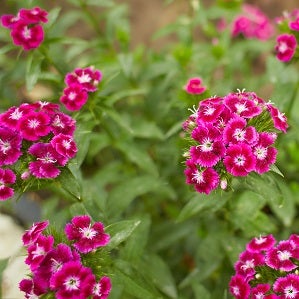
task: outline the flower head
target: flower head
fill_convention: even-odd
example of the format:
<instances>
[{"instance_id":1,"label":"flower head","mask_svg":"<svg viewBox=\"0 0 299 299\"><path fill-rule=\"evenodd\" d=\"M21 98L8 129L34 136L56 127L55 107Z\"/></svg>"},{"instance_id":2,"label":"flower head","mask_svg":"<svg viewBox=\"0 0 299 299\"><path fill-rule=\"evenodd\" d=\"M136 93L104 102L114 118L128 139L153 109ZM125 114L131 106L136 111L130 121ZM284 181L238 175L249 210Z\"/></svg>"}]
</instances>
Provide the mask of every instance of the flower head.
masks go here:
<instances>
[{"instance_id":1,"label":"flower head","mask_svg":"<svg viewBox=\"0 0 299 299\"><path fill-rule=\"evenodd\" d=\"M25 232L22 237L22 239L24 246L27 246L35 242L44 230L48 227L49 223L49 221L40 221L42 222L37 222L32 225L30 229Z\"/></svg>"},{"instance_id":2,"label":"flower head","mask_svg":"<svg viewBox=\"0 0 299 299\"><path fill-rule=\"evenodd\" d=\"M276 42L275 51L276 49L276 57L281 61L285 62L289 62L293 57L295 53L297 45L297 41L295 36L291 34L282 34L277 37Z\"/></svg>"},{"instance_id":3,"label":"flower head","mask_svg":"<svg viewBox=\"0 0 299 299\"><path fill-rule=\"evenodd\" d=\"M109 295L112 287L110 278L106 276L103 276L99 281L94 284L92 294L93 295L93 299L104 299L108 298Z\"/></svg>"},{"instance_id":4,"label":"flower head","mask_svg":"<svg viewBox=\"0 0 299 299\"><path fill-rule=\"evenodd\" d=\"M81 109L83 105L87 102L88 96L87 92L80 84L76 84L74 83L64 89L62 97L60 98L60 102L64 104L67 109L71 111L77 111Z\"/></svg>"},{"instance_id":5,"label":"flower head","mask_svg":"<svg viewBox=\"0 0 299 299\"><path fill-rule=\"evenodd\" d=\"M185 91L190 94L201 94L206 91L206 87L202 86L202 79L198 77L194 77L194 78L189 79L187 83L184 87Z\"/></svg>"},{"instance_id":6,"label":"flower head","mask_svg":"<svg viewBox=\"0 0 299 299\"><path fill-rule=\"evenodd\" d=\"M1 169L0 167L0 201L5 200L12 197L14 194L14 189L9 186L14 183L15 183L16 179L16 177L13 171L9 169Z\"/></svg>"}]
</instances>

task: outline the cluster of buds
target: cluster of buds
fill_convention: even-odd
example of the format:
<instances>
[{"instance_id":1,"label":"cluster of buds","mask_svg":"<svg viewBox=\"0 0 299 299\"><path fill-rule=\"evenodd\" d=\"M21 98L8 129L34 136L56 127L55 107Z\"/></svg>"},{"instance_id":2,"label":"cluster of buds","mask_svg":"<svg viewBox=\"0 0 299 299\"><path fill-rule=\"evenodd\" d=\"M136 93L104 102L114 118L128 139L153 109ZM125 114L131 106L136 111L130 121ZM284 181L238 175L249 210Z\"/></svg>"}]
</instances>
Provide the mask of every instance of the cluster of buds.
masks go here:
<instances>
[{"instance_id":1,"label":"cluster of buds","mask_svg":"<svg viewBox=\"0 0 299 299\"><path fill-rule=\"evenodd\" d=\"M270 170L271 165L276 161L277 150L274 146L278 131L286 132L288 126L286 117L271 102L266 102L260 98L253 92L240 91L236 93L231 93L223 97L213 97L200 101L198 108L195 107L188 119L184 122L183 127L186 133L186 139L190 142L190 146L183 156L186 158L186 166L185 175L187 184L194 185L195 190L199 192L208 194L219 186L223 189L227 189L227 184L231 181L232 177L243 177L254 171L260 174L264 173Z\"/></svg>"},{"instance_id":2,"label":"cluster of buds","mask_svg":"<svg viewBox=\"0 0 299 299\"><path fill-rule=\"evenodd\" d=\"M299 268L299 235L293 234L286 240L281 241L277 244L273 235L262 236L251 240L246 246L246 250L239 255L239 259L234 266L236 274L231 279L229 285L231 294L237 299L257 299L261 298L268 299L291 298L299 298L299 277L298 272Z\"/></svg>"},{"instance_id":3,"label":"cluster of buds","mask_svg":"<svg viewBox=\"0 0 299 299\"><path fill-rule=\"evenodd\" d=\"M97 89L97 87L102 78L102 73L98 70L96 70L92 67L88 67L83 69L79 68L75 69L72 73L68 73L65 78L65 82L67 86L63 91L63 95L60 98L60 102L65 105L66 109L70 111L77 111L81 109L83 105L87 102L88 96L88 92L95 92Z\"/></svg>"},{"instance_id":4,"label":"cluster of buds","mask_svg":"<svg viewBox=\"0 0 299 299\"><path fill-rule=\"evenodd\" d=\"M1 18L1 22L4 27L10 29L10 33L13 41L15 45L22 46L24 50L28 50L36 48L43 42L44 38L44 31L41 23L49 22L47 18L48 14L46 11L38 7L30 9L21 8L17 15L3 15Z\"/></svg>"},{"instance_id":5,"label":"cluster of buds","mask_svg":"<svg viewBox=\"0 0 299 299\"><path fill-rule=\"evenodd\" d=\"M297 51L298 40L299 36L299 10L297 9L289 13L285 13L283 17L276 18L276 23L277 23L282 33L277 37L276 42L275 50L277 59L283 62L290 62L295 55Z\"/></svg>"},{"instance_id":6,"label":"cluster of buds","mask_svg":"<svg viewBox=\"0 0 299 299\"><path fill-rule=\"evenodd\" d=\"M107 299L112 288L110 278L102 273L103 271L99 263L102 254L101 250L109 243L110 237L104 230L104 225L100 222L91 223L91 218L87 215L80 215L73 218L70 223L66 224L63 236L56 237L46 230L50 222L46 221L36 223L27 231L23 235L22 239L27 251L25 262L30 268L30 278L26 278L20 281L19 286L21 291L25 292L25 298L41 298L39 296L53 294L51 298L64 299L73 298L84 299L88 298L97 299ZM66 237L65 243L59 240Z\"/></svg>"},{"instance_id":7,"label":"cluster of buds","mask_svg":"<svg viewBox=\"0 0 299 299\"><path fill-rule=\"evenodd\" d=\"M73 137L76 126L75 120L61 111L59 105L53 103L40 101L35 103L24 103L17 107L13 106L6 111L0 114L0 200L8 199L14 195L13 185L19 180L25 180L32 176L38 179L49 179L56 178L60 173L62 167L66 166L69 160L75 156L77 152L77 147Z\"/></svg>"}]
</instances>

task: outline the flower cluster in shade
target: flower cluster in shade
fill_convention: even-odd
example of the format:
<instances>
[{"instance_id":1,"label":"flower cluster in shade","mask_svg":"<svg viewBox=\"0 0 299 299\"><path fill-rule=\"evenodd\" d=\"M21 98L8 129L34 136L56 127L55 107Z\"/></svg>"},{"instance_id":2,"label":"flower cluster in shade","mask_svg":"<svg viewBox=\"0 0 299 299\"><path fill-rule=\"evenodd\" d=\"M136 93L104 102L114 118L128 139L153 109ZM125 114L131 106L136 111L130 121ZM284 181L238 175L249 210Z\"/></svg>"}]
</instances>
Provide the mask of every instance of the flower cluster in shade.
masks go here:
<instances>
[{"instance_id":1,"label":"flower cluster in shade","mask_svg":"<svg viewBox=\"0 0 299 299\"><path fill-rule=\"evenodd\" d=\"M199 192L208 194L213 190L219 187L226 190L233 177L243 177L252 172L262 174L270 170L271 165L275 163L277 154L277 150L274 145L278 132L286 132L288 126L286 117L272 102L266 102L253 92L240 91L235 93L230 93L223 97L213 97L205 99L199 102L199 106L192 111L192 113L183 124L186 139L190 145L184 155L186 159L186 167L185 171L186 183L194 186L195 190Z\"/></svg>"},{"instance_id":2,"label":"flower cluster in shade","mask_svg":"<svg viewBox=\"0 0 299 299\"><path fill-rule=\"evenodd\" d=\"M97 269L100 269L99 260L95 265L91 262L88 255L100 254L99 250L104 248L110 241L110 236L104 230L104 225L100 222L96 222L92 223L88 215L74 216L70 223L66 224L64 231L67 241L59 243L51 233L47 233L48 221L44 221L36 223L27 231L23 235L22 239L27 251L25 262L29 267L31 272L29 278L25 278L20 281L19 286L20 290L25 293L25 298L40 298L44 295L52 294L53 298L62 299L88 299L104 299L108 298L111 288L111 281L109 277L98 273Z\"/></svg>"},{"instance_id":3,"label":"flower cluster in shade","mask_svg":"<svg viewBox=\"0 0 299 299\"><path fill-rule=\"evenodd\" d=\"M86 68L76 68L72 73L68 73L65 78L65 82L67 86L63 91L63 95L60 98L60 102L70 111L77 111L81 109L86 103L88 99L88 93L97 91L97 87L102 78L102 73L98 70L97 70L92 67L88 67Z\"/></svg>"},{"instance_id":4,"label":"flower cluster in shade","mask_svg":"<svg viewBox=\"0 0 299 299\"><path fill-rule=\"evenodd\" d=\"M245 38L253 38L261 40L267 40L272 37L274 32L274 28L270 20L258 7L248 4L242 4L242 13L237 16L233 21L232 26L232 36L235 37L242 34Z\"/></svg>"},{"instance_id":5,"label":"flower cluster in shade","mask_svg":"<svg viewBox=\"0 0 299 299\"><path fill-rule=\"evenodd\" d=\"M44 10L39 7L37 7L30 9L20 9L16 16L14 15L3 15L1 18L1 25L9 29L14 44L18 46L22 46L24 50L28 50L36 48L43 42L44 38L44 30L41 24L43 23L47 23L48 21L47 17L48 15L47 11Z\"/></svg>"},{"instance_id":6,"label":"flower cluster in shade","mask_svg":"<svg viewBox=\"0 0 299 299\"><path fill-rule=\"evenodd\" d=\"M71 158L75 157L77 150L77 146L74 140L73 135L76 128L76 124L75 120L60 110L60 106L53 103L40 101L33 103L24 103L19 106L14 106L0 114L0 200L6 200L14 195L14 186L18 180L25 180L31 177L39 179L51 179L55 178L60 174L61 170L68 162Z\"/></svg>"},{"instance_id":7,"label":"flower cluster in shade","mask_svg":"<svg viewBox=\"0 0 299 299\"><path fill-rule=\"evenodd\" d=\"M276 23L277 23L282 33L277 36L275 48L276 54L277 59L283 62L287 62L291 61L294 56L295 56L298 49L299 27L299 8L289 13L285 13L283 17L276 18Z\"/></svg>"},{"instance_id":8,"label":"flower cluster in shade","mask_svg":"<svg viewBox=\"0 0 299 299\"><path fill-rule=\"evenodd\" d=\"M283 240L277 243L272 234L254 238L246 245L246 249L239 256L239 260L234 264L235 274L231 279L229 285L230 293L237 299L286 299L290 298L294 299L299 298L299 235L293 234L287 240Z\"/></svg>"}]
</instances>

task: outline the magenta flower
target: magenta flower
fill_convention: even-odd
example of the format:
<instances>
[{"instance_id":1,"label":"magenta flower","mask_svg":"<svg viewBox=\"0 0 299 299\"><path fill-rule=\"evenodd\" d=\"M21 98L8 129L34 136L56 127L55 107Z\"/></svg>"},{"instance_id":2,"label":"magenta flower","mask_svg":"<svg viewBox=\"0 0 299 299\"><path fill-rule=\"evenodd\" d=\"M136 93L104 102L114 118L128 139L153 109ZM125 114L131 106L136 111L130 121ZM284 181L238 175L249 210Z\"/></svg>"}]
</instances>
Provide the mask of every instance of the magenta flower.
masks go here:
<instances>
[{"instance_id":1,"label":"magenta flower","mask_svg":"<svg viewBox=\"0 0 299 299\"><path fill-rule=\"evenodd\" d=\"M290 29L295 31L299 31L299 16L297 16L297 18L293 21L289 22L289 27Z\"/></svg>"},{"instance_id":2,"label":"magenta flower","mask_svg":"<svg viewBox=\"0 0 299 299\"><path fill-rule=\"evenodd\" d=\"M33 271L37 269L45 257L48 252L53 249L54 240L53 236L48 236L40 235L34 244L29 245L28 249L28 255L25 261L26 264L30 266L31 271Z\"/></svg>"},{"instance_id":3,"label":"magenta flower","mask_svg":"<svg viewBox=\"0 0 299 299\"><path fill-rule=\"evenodd\" d=\"M299 276L295 274L288 274L287 276L278 278L273 285L273 290L281 295L278 297L281 299L298 299L299 297Z\"/></svg>"},{"instance_id":4,"label":"magenta flower","mask_svg":"<svg viewBox=\"0 0 299 299\"><path fill-rule=\"evenodd\" d=\"M28 299L39 298L40 295L44 294L44 292L40 286L32 279L22 279L19 284L19 289L25 293L25 298Z\"/></svg>"},{"instance_id":5,"label":"magenta flower","mask_svg":"<svg viewBox=\"0 0 299 299\"><path fill-rule=\"evenodd\" d=\"M235 296L236 299L249 299L250 291L250 287L248 283L247 283L245 279L242 275L237 274L231 278L229 285L230 291L233 296Z\"/></svg>"},{"instance_id":6,"label":"magenta flower","mask_svg":"<svg viewBox=\"0 0 299 299\"><path fill-rule=\"evenodd\" d=\"M254 155L250 146L244 143L237 143L239 144L235 144L231 145L227 148L226 155L224 159L224 164L226 168L229 173L235 176L244 176L248 175L248 173L254 170L255 170L256 160L256 159Z\"/></svg>"},{"instance_id":7,"label":"magenta flower","mask_svg":"<svg viewBox=\"0 0 299 299\"><path fill-rule=\"evenodd\" d=\"M23 234L22 239L24 246L28 246L35 242L44 230L48 227L49 223L49 221L41 221L43 222L38 222L33 224L32 227Z\"/></svg>"},{"instance_id":8,"label":"magenta flower","mask_svg":"<svg viewBox=\"0 0 299 299\"><path fill-rule=\"evenodd\" d=\"M22 154L21 147L22 143L22 139L18 131L12 130L8 128L4 127L0 127L0 166L14 164L19 158Z\"/></svg>"},{"instance_id":9,"label":"magenta flower","mask_svg":"<svg viewBox=\"0 0 299 299\"><path fill-rule=\"evenodd\" d=\"M17 126L20 119L31 110L31 108L29 104L23 104L18 107L14 107L16 106L10 108L6 111L0 114L0 125L7 127L14 130L17 129Z\"/></svg>"},{"instance_id":10,"label":"magenta flower","mask_svg":"<svg viewBox=\"0 0 299 299\"><path fill-rule=\"evenodd\" d=\"M29 26L30 25L22 20L19 20L19 21L15 23L11 30L11 36L15 45L22 46L24 50L28 50L37 48L43 42L44 38L44 32L42 26L37 24Z\"/></svg>"},{"instance_id":11,"label":"magenta flower","mask_svg":"<svg viewBox=\"0 0 299 299\"><path fill-rule=\"evenodd\" d=\"M192 94L201 94L206 91L206 87L202 86L202 79L198 77L194 77L194 78L189 79L187 83L184 87L184 89L187 93Z\"/></svg>"},{"instance_id":12,"label":"magenta flower","mask_svg":"<svg viewBox=\"0 0 299 299\"><path fill-rule=\"evenodd\" d=\"M19 13L17 16L9 14L7 15L2 15L0 19L1 21L2 26L10 29L20 20L20 18Z\"/></svg>"},{"instance_id":13,"label":"magenta flower","mask_svg":"<svg viewBox=\"0 0 299 299\"><path fill-rule=\"evenodd\" d=\"M271 133L261 132L263 133L259 133L259 139L258 143L254 146L253 152L256 157L256 166L255 171L260 174L264 173L270 170L270 166L275 163L276 159L277 151L277 149L272 146L274 143L277 137L275 133Z\"/></svg>"},{"instance_id":14,"label":"magenta flower","mask_svg":"<svg viewBox=\"0 0 299 299\"><path fill-rule=\"evenodd\" d=\"M60 173L59 166L63 166L67 163L68 159L61 155L54 149L50 143L35 143L27 150L30 154L36 157L36 161L29 162L29 170L31 174L38 178L53 178L57 177Z\"/></svg>"},{"instance_id":15,"label":"magenta flower","mask_svg":"<svg viewBox=\"0 0 299 299\"><path fill-rule=\"evenodd\" d=\"M252 288L251 293L251 299L279 299L279 297L274 294L270 294L271 289L271 285L267 284L258 284L256 287Z\"/></svg>"},{"instance_id":16,"label":"magenta flower","mask_svg":"<svg viewBox=\"0 0 299 299\"><path fill-rule=\"evenodd\" d=\"M63 94L60 99L60 102L64 104L66 108L70 111L77 111L81 109L83 105L87 102L88 96L88 95L86 90L82 88L82 85L74 83L64 89Z\"/></svg>"},{"instance_id":17,"label":"magenta flower","mask_svg":"<svg viewBox=\"0 0 299 299\"><path fill-rule=\"evenodd\" d=\"M276 42L277 42L275 48L276 52L276 56L279 60L284 62L288 62L291 60L295 53L297 46L297 41L295 36L291 34L282 34L277 37Z\"/></svg>"},{"instance_id":18,"label":"magenta flower","mask_svg":"<svg viewBox=\"0 0 299 299\"><path fill-rule=\"evenodd\" d=\"M98 84L101 80L102 79L102 75L100 71L96 70L92 67L88 67L86 68L76 68L73 73L68 73L65 78L65 82L69 87L73 85L80 85L82 90L83 89L88 92L95 92L97 89Z\"/></svg>"},{"instance_id":19,"label":"magenta flower","mask_svg":"<svg viewBox=\"0 0 299 299\"><path fill-rule=\"evenodd\" d=\"M71 261L64 264L50 279L50 288L56 292L56 299L84 299L88 298L92 293L92 287L95 283L95 278L90 268L85 267L78 261Z\"/></svg>"},{"instance_id":20,"label":"magenta flower","mask_svg":"<svg viewBox=\"0 0 299 299\"><path fill-rule=\"evenodd\" d=\"M207 123L205 122L215 123L220 116L225 107L222 103L222 98L210 98L200 102L200 110L199 108L197 117L200 122Z\"/></svg>"},{"instance_id":21,"label":"magenta flower","mask_svg":"<svg viewBox=\"0 0 299 299\"><path fill-rule=\"evenodd\" d=\"M54 114L60 110L60 108L59 104L57 104L45 101L38 101L31 104L30 103L30 107L33 111L38 112L43 112L50 116L54 115Z\"/></svg>"},{"instance_id":22,"label":"magenta flower","mask_svg":"<svg viewBox=\"0 0 299 299\"><path fill-rule=\"evenodd\" d=\"M192 138L199 144L191 147L190 151L190 155L194 162L199 165L205 167L211 167L217 164L218 161L224 156L225 152L225 148L221 139L221 135L218 129L208 123L205 125L198 125L192 132Z\"/></svg>"},{"instance_id":23,"label":"magenta flower","mask_svg":"<svg viewBox=\"0 0 299 299\"><path fill-rule=\"evenodd\" d=\"M66 114L61 112L57 112L54 116L51 122L51 130L55 136L61 133L67 135L73 135L76 128L76 121L71 117Z\"/></svg>"},{"instance_id":24,"label":"magenta flower","mask_svg":"<svg viewBox=\"0 0 299 299\"><path fill-rule=\"evenodd\" d=\"M65 157L69 159L74 157L76 155L77 151L77 147L75 142L72 136L68 135L61 134L54 136L50 142L50 143L52 146L56 151L56 152Z\"/></svg>"},{"instance_id":25,"label":"magenta flower","mask_svg":"<svg viewBox=\"0 0 299 299\"><path fill-rule=\"evenodd\" d=\"M99 282L95 283L92 294L93 298L94 299L104 299L108 298L109 295L112 287L110 278L106 276L105 276L101 278Z\"/></svg>"},{"instance_id":26,"label":"magenta flower","mask_svg":"<svg viewBox=\"0 0 299 299\"><path fill-rule=\"evenodd\" d=\"M23 138L30 141L35 141L39 139L39 138L47 135L50 131L50 118L46 113L42 112L33 112L33 111L24 115L19 121L18 128L20 131Z\"/></svg>"},{"instance_id":27,"label":"magenta flower","mask_svg":"<svg viewBox=\"0 0 299 299\"><path fill-rule=\"evenodd\" d=\"M29 24L39 23L40 22L47 23L48 21L47 17L48 15L47 11L44 10L39 7L34 7L36 8L28 9L20 9L19 14L20 18Z\"/></svg>"},{"instance_id":28,"label":"magenta flower","mask_svg":"<svg viewBox=\"0 0 299 299\"><path fill-rule=\"evenodd\" d=\"M192 160L188 160L186 161L187 167L184 172L186 177L186 183L189 184L194 185L195 190L201 193L204 193L209 194L212 190L216 189L219 184L220 178L219 173L218 175L217 171L212 168L208 168L200 170L197 167Z\"/></svg>"},{"instance_id":29,"label":"magenta flower","mask_svg":"<svg viewBox=\"0 0 299 299\"><path fill-rule=\"evenodd\" d=\"M267 107L273 121L274 125L275 128L285 133L288 127L287 119L284 113L281 113L278 108L270 104L268 104Z\"/></svg>"},{"instance_id":30,"label":"magenta flower","mask_svg":"<svg viewBox=\"0 0 299 299\"><path fill-rule=\"evenodd\" d=\"M2 201L12 197L14 194L14 189L9 186L14 183L15 183L16 179L16 177L13 171L9 169L1 169L0 167L0 201Z\"/></svg>"},{"instance_id":31,"label":"magenta flower","mask_svg":"<svg viewBox=\"0 0 299 299\"><path fill-rule=\"evenodd\" d=\"M65 228L65 232L69 240L75 240L74 246L79 252L86 253L90 252L99 247L104 246L108 244L110 240L110 236L104 232L104 225L100 222L95 222L92 226L90 216L84 215L82 216L77 216L73 217L71 223L66 224Z\"/></svg>"},{"instance_id":32,"label":"magenta flower","mask_svg":"<svg viewBox=\"0 0 299 299\"><path fill-rule=\"evenodd\" d=\"M266 251L273 247L276 242L276 241L272 234L269 234L271 235L257 237L253 238L247 245L246 248L248 251L257 252Z\"/></svg>"}]
</instances>

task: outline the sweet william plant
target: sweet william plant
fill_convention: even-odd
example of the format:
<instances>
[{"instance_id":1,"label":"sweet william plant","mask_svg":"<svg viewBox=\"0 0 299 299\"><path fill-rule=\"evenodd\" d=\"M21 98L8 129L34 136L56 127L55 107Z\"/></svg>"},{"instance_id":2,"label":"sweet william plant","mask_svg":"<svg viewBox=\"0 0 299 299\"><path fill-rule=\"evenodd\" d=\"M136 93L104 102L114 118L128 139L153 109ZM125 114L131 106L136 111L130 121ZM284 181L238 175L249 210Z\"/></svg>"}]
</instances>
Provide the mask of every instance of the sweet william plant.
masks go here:
<instances>
[{"instance_id":1,"label":"sweet william plant","mask_svg":"<svg viewBox=\"0 0 299 299\"><path fill-rule=\"evenodd\" d=\"M212 298L297 298L297 243L298 224L296 220L298 199L298 109L297 32L298 14L296 9L272 19L261 8L242 1L215 1L207 8L199 1L185 1L187 13L153 35L152 43L158 42L159 48L133 43L131 39L128 5L112 1L70 0L61 9L60 4L29 0L5 3L1 20L1 57L0 166L0 187L1 211L23 219L14 207L21 201L37 199L41 214L38 220L24 222L23 251L29 275L18 282L21 298ZM168 35L176 38L162 43L163 38ZM8 260L1 260L4 267Z\"/></svg>"}]
</instances>

